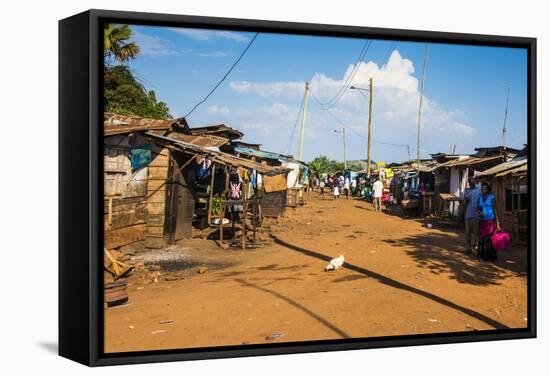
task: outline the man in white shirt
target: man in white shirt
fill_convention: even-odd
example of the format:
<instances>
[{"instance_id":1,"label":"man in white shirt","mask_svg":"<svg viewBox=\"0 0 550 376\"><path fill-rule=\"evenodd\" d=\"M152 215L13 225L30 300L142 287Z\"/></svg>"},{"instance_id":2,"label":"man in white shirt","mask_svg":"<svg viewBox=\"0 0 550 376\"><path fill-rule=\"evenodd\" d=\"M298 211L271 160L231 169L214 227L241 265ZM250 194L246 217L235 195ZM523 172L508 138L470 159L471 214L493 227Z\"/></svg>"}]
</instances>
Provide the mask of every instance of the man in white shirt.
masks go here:
<instances>
[{"instance_id":1,"label":"man in white shirt","mask_svg":"<svg viewBox=\"0 0 550 376\"><path fill-rule=\"evenodd\" d=\"M346 177L344 183L344 192L346 196L346 199L349 199L350 181L348 177Z\"/></svg>"},{"instance_id":2,"label":"man in white shirt","mask_svg":"<svg viewBox=\"0 0 550 376\"><path fill-rule=\"evenodd\" d=\"M373 184L372 189L373 187L373 193L375 210L379 212L383 211L382 210L382 197L384 185L380 179L377 179Z\"/></svg>"}]
</instances>

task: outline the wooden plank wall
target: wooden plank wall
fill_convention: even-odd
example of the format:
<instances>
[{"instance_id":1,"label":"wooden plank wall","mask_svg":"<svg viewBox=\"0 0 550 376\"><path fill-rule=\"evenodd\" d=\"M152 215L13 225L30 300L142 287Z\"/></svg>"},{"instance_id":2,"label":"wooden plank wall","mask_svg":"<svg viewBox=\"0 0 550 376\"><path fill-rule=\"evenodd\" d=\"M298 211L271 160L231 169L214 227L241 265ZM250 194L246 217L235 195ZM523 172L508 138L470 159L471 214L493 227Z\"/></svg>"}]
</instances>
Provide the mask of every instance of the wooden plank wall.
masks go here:
<instances>
[{"instance_id":1,"label":"wooden plank wall","mask_svg":"<svg viewBox=\"0 0 550 376\"><path fill-rule=\"evenodd\" d=\"M146 225L146 247L151 248L161 248L166 246L166 238L167 234L165 221L167 212L167 204L166 199L168 186L165 184L168 177L169 168L170 154L168 149L153 148L152 161L148 168L147 195L147 200L146 204L148 213Z\"/></svg>"},{"instance_id":2,"label":"wooden plank wall","mask_svg":"<svg viewBox=\"0 0 550 376\"><path fill-rule=\"evenodd\" d=\"M148 168L143 168L136 171L132 171L129 153L130 148L125 137L120 136L106 138L104 152L104 246L109 249L116 248L145 239L145 227L147 215L146 198Z\"/></svg>"}]
</instances>

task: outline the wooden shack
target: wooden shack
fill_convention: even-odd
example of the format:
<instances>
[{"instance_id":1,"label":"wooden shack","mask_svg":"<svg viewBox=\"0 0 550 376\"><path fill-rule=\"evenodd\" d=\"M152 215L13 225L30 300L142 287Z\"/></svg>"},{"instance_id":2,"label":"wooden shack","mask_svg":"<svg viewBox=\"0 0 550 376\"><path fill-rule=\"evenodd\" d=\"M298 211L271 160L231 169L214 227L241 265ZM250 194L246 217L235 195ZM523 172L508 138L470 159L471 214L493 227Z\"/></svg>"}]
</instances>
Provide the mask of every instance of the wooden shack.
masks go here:
<instances>
[{"instance_id":1,"label":"wooden shack","mask_svg":"<svg viewBox=\"0 0 550 376\"><path fill-rule=\"evenodd\" d=\"M148 234L157 233L156 227L162 222L158 219L165 209L161 204L154 208L156 199L166 191L161 189L156 195L150 195L157 181L166 179L168 168L168 151L151 144L140 133L145 131L163 132L174 126L179 120L164 120L150 119L106 113L104 125L104 246L109 249L116 248L138 241L145 240ZM147 163L140 164L140 157Z\"/></svg>"}]
</instances>

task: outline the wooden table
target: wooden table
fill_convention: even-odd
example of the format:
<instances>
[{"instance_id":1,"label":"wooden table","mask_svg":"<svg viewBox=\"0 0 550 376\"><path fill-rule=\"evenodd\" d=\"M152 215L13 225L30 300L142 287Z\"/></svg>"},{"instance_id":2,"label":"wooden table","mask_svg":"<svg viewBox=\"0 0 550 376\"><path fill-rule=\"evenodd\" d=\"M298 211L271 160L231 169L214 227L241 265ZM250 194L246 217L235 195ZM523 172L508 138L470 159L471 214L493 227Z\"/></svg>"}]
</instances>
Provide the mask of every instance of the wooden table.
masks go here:
<instances>
[{"instance_id":1,"label":"wooden table","mask_svg":"<svg viewBox=\"0 0 550 376\"><path fill-rule=\"evenodd\" d=\"M246 249L246 238L247 228L246 223L248 212L248 208L252 206L252 217L253 239L252 244L256 245L256 239L257 223L259 219L261 227L261 210L260 205L261 199L256 198L245 200L222 200L219 215L218 213L219 225L219 233L220 239L219 244L220 248L223 248L223 233L224 225L223 220L225 217L226 211L228 206L238 205L242 205L243 209L243 215L241 220L242 224L242 232L241 249ZM231 220L233 235L235 234L235 212L231 211Z\"/></svg>"}]
</instances>

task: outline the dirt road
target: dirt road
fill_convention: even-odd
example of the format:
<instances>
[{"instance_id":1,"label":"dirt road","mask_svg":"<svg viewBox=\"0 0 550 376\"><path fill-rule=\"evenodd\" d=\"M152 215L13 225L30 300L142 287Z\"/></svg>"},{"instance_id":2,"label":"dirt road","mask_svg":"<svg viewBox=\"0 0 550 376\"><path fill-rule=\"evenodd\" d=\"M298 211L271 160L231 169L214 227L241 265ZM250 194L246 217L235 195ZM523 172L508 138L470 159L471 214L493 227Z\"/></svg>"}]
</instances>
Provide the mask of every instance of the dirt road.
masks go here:
<instances>
[{"instance_id":1,"label":"dirt road","mask_svg":"<svg viewBox=\"0 0 550 376\"><path fill-rule=\"evenodd\" d=\"M237 249L201 251L213 265L205 274L199 274L193 269L181 280L152 282L130 277L128 289L130 304L105 310L105 352L112 352L330 339L526 327L527 280L526 275L526 248L515 246L502 252L497 263L480 262L464 255L461 235L449 228L427 228L424 220L404 219L390 213L376 213L368 202L342 199L334 201L330 198L320 199L314 193L305 207L287 211L286 217L271 229L274 241L271 246L243 251ZM346 255L344 268L333 273L322 271L328 260L341 254ZM187 246L185 252L195 252Z\"/></svg>"}]
</instances>

